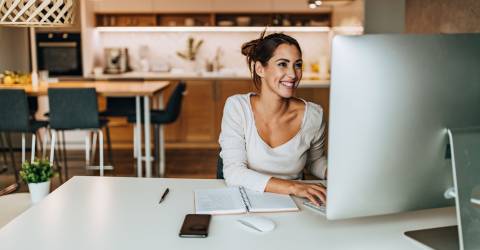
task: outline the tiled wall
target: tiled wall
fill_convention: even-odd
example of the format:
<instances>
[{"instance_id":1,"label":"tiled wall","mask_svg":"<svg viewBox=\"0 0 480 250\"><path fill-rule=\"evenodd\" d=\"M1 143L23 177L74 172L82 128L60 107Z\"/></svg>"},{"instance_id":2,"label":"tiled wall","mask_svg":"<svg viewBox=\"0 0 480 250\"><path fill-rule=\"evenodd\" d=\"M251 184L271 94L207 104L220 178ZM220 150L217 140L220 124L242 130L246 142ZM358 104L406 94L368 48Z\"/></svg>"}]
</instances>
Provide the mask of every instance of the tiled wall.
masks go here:
<instances>
[{"instance_id":1,"label":"tiled wall","mask_svg":"<svg viewBox=\"0 0 480 250\"><path fill-rule=\"evenodd\" d=\"M192 64L177 56L175 52L185 50L187 46L187 41L190 36L196 39L204 39L203 44L197 56L198 63L197 67L203 67L206 59L212 60L218 48L223 51L222 64L227 68L247 71L245 58L240 51L241 45L245 42L258 37L260 33L254 32L110 32L99 33L100 53L104 52L102 48L113 47L128 47L132 67L138 67L139 56L142 46L148 46L150 63L169 62L174 68L186 68L193 67ZM307 32L297 32L295 33L285 33L292 36L298 40L303 51L303 58L307 68L310 63L315 62L321 57L329 54L329 34L326 32L305 33ZM97 54L96 66L102 66L103 55Z\"/></svg>"}]
</instances>

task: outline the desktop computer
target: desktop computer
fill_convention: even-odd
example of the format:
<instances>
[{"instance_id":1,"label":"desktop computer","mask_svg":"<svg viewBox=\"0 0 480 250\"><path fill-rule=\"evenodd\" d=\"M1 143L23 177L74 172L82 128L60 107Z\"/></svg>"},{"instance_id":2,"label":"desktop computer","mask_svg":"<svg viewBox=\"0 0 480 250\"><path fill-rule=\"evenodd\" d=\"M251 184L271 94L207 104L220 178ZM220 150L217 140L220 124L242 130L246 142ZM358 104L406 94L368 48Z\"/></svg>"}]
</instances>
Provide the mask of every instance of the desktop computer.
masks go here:
<instances>
[{"instance_id":1,"label":"desktop computer","mask_svg":"<svg viewBox=\"0 0 480 250\"><path fill-rule=\"evenodd\" d=\"M454 206L456 200L444 198L445 191L453 185L452 166L447 129L480 126L480 34L429 35L381 34L358 36L337 36L333 40L329 128L329 154L327 218L331 220L394 213L420 209Z\"/></svg>"}]
</instances>

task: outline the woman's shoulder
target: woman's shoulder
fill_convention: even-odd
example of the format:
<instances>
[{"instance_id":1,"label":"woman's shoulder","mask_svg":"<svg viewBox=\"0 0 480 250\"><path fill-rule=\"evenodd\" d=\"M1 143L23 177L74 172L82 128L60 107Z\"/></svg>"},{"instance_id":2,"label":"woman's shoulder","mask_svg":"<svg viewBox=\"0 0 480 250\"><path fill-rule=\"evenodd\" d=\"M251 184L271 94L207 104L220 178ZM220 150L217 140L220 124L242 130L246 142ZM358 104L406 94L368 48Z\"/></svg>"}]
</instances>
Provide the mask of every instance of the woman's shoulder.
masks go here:
<instances>
[{"instance_id":1,"label":"woman's shoulder","mask_svg":"<svg viewBox=\"0 0 480 250\"><path fill-rule=\"evenodd\" d=\"M306 110L305 125L308 130L312 130L317 131L315 130L321 129L320 128L324 122L323 112L323 108L319 105L315 103L306 101Z\"/></svg>"},{"instance_id":2,"label":"woman's shoulder","mask_svg":"<svg viewBox=\"0 0 480 250\"><path fill-rule=\"evenodd\" d=\"M248 93L244 94L236 94L231 96L227 98L225 105L236 106L244 106L248 105L249 100L251 93Z\"/></svg>"}]
</instances>

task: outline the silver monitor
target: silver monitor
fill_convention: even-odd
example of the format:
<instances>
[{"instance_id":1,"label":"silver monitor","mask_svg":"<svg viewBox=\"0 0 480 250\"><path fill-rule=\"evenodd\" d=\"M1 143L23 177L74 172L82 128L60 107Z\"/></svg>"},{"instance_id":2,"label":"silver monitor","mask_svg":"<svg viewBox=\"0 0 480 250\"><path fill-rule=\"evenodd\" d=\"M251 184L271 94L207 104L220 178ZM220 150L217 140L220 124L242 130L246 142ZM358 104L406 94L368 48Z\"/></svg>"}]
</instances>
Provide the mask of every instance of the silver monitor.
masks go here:
<instances>
[{"instance_id":1,"label":"silver monitor","mask_svg":"<svg viewBox=\"0 0 480 250\"><path fill-rule=\"evenodd\" d=\"M444 191L453 185L451 162L449 158L447 128L480 126L480 35L470 34L454 35L386 35L338 36L333 40L330 104L328 192L327 219L338 219L367 216L454 205L454 200L444 199Z\"/></svg>"}]
</instances>

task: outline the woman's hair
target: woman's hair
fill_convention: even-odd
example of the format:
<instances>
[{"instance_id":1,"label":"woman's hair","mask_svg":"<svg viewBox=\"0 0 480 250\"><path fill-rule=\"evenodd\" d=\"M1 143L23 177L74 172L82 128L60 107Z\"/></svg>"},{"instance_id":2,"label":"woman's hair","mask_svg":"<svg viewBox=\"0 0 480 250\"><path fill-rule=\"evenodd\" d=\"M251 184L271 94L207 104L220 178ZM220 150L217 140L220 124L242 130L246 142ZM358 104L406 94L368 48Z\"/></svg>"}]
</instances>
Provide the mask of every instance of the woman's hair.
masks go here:
<instances>
[{"instance_id":1,"label":"woman's hair","mask_svg":"<svg viewBox=\"0 0 480 250\"><path fill-rule=\"evenodd\" d=\"M301 49L296 39L282 33L274 33L264 37L266 30L261 33L260 38L252 40L243 44L241 48L242 54L246 56L247 63L251 72L254 84L257 89L260 89L261 81L260 77L257 73L255 69L255 62L259 62L265 67L272 56L273 56L274 52L279 45L284 44L292 45L296 47L300 53L301 56L302 52Z\"/></svg>"}]
</instances>

